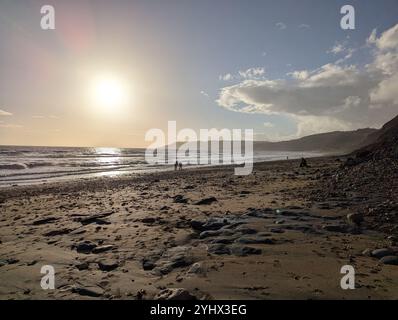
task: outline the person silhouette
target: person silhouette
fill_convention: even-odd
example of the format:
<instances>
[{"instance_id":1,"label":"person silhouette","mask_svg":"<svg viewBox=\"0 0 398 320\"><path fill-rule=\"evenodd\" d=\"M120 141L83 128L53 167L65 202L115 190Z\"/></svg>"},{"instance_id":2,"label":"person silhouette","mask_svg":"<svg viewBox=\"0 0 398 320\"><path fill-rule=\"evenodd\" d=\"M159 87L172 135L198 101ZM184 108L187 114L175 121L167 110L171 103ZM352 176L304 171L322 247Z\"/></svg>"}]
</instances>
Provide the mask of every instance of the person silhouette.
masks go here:
<instances>
[{"instance_id":1,"label":"person silhouette","mask_svg":"<svg viewBox=\"0 0 398 320\"><path fill-rule=\"evenodd\" d=\"M174 165L174 170L177 171L178 163L178 161L176 161Z\"/></svg>"},{"instance_id":2,"label":"person silhouette","mask_svg":"<svg viewBox=\"0 0 398 320\"><path fill-rule=\"evenodd\" d=\"M182 170L183 165L181 161L179 164L179 170Z\"/></svg>"}]
</instances>

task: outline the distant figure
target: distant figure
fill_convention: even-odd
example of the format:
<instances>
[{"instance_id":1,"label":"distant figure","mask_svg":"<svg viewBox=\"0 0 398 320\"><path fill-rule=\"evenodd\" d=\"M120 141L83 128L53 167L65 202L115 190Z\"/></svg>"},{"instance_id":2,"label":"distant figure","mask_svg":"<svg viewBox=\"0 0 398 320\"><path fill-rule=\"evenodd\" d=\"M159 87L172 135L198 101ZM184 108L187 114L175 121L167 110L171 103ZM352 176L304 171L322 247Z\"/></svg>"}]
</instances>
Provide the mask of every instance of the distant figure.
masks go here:
<instances>
[{"instance_id":1,"label":"distant figure","mask_svg":"<svg viewBox=\"0 0 398 320\"><path fill-rule=\"evenodd\" d=\"M178 165L178 161L176 161L174 165L174 170L177 171Z\"/></svg>"},{"instance_id":2,"label":"distant figure","mask_svg":"<svg viewBox=\"0 0 398 320\"><path fill-rule=\"evenodd\" d=\"M289 156L288 157L287 155L286 160L289 160Z\"/></svg>"},{"instance_id":3,"label":"distant figure","mask_svg":"<svg viewBox=\"0 0 398 320\"><path fill-rule=\"evenodd\" d=\"M300 168L306 167L304 168L308 167L308 165L306 159L302 157L301 159Z\"/></svg>"},{"instance_id":4,"label":"distant figure","mask_svg":"<svg viewBox=\"0 0 398 320\"><path fill-rule=\"evenodd\" d=\"M182 170L183 165L181 161L179 164L179 170Z\"/></svg>"}]
</instances>

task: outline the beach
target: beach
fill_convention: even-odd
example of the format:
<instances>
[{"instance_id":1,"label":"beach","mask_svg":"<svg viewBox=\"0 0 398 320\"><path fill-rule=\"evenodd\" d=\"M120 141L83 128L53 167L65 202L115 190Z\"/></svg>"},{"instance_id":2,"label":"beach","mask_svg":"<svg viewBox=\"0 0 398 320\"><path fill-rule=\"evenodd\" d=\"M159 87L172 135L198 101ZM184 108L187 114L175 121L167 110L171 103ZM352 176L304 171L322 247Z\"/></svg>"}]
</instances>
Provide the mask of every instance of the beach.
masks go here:
<instances>
[{"instance_id":1,"label":"beach","mask_svg":"<svg viewBox=\"0 0 398 320\"><path fill-rule=\"evenodd\" d=\"M363 205L363 200L356 198L315 199L314 194L322 193L317 184L342 164L337 157L308 159L309 168L299 168L300 160L266 162L256 163L252 175L235 177L232 166L185 168L181 171L167 171L111 177L96 177L25 186L14 186L0 189L0 299L251 299L398 299L397 266L381 262L380 249L390 250L389 256L397 254L390 232L366 222L357 225L352 217ZM42 277L41 268L46 265L53 266L55 271L55 290L43 290L40 283ZM355 270L355 290L343 290L340 284L342 278L341 267L351 265Z\"/></svg>"}]
</instances>

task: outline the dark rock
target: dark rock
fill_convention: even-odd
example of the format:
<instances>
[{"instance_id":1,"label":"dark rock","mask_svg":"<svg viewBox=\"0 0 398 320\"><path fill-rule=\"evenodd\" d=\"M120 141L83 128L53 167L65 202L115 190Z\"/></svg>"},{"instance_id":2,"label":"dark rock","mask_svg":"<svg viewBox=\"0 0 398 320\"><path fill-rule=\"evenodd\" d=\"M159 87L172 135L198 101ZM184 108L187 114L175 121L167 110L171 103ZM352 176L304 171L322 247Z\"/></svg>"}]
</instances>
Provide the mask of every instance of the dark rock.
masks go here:
<instances>
[{"instance_id":1,"label":"dark rock","mask_svg":"<svg viewBox=\"0 0 398 320\"><path fill-rule=\"evenodd\" d=\"M103 295L104 294L104 290L101 288L97 286L90 286L84 287L80 286L76 286L72 288L72 292L84 296L95 297L99 297Z\"/></svg>"},{"instance_id":2,"label":"dark rock","mask_svg":"<svg viewBox=\"0 0 398 320\"><path fill-rule=\"evenodd\" d=\"M203 221L195 220L191 220L190 223L191 228L198 231L204 231L203 225L206 223Z\"/></svg>"},{"instance_id":3,"label":"dark rock","mask_svg":"<svg viewBox=\"0 0 398 320\"><path fill-rule=\"evenodd\" d=\"M343 225L325 225L321 227L327 231L331 232L346 233L347 231L347 227Z\"/></svg>"},{"instance_id":4,"label":"dark rock","mask_svg":"<svg viewBox=\"0 0 398 320\"><path fill-rule=\"evenodd\" d=\"M379 249L373 250L371 254L373 258L374 257L380 259L386 256L390 256L394 253L393 252L391 249L387 248L381 248L383 249Z\"/></svg>"},{"instance_id":5,"label":"dark rock","mask_svg":"<svg viewBox=\"0 0 398 320\"><path fill-rule=\"evenodd\" d=\"M223 244L213 244L208 246L208 252L212 254L221 255L230 254L230 250L228 247Z\"/></svg>"},{"instance_id":6,"label":"dark rock","mask_svg":"<svg viewBox=\"0 0 398 320\"><path fill-rule=\"evenodd\" d=\"M143 269L146 271L148 271L153 270L156 266L156 261L154 259L150 259L144 258L142 262Z\"/></svg>"},{"instance_id":7,"label":"dark rock","mask_svg":"<svg viewBox=\"0 0 398 320\"><path fill-rule=\"evenodd\" d=\"M211 241L212 244L229 244L233 243L236 239L236 237L218 237Z\"/></svg>"},{"instance_id":8,"label":"dark rock","mask_svg":"<svg viewBox=\"0 0 398 320\"><path fill-rule=\"evenodd\" d=\"M242 225L240 226L235 229L236 231L241 233L244 234L256 234L257 232L258 231L252 228L250 228L244 225Z\"/></svg>"},{"instance_id":9,"label":"dark rock","mask_svg":"<svg viewBox=\"0 0 398 320\"><path fill-rule=\"evenodd\" d=\"M50 217L46 218L34 221L32 224L36 226L39 225L47 224L58 220L60 218L53 217Z\"/></svg>"},{"instance_id":10,"label":"dark rock","mask_svg":"<svg viewBox=\"0 0 398 320\"><path fill-rule=\"evenodd\" d=\"M384 257L380 259L380 262L387 265L398 265L398 256L384 256Z\"/></svg>"},{"instance_id":11,"label":"dark rock","mask_svg":"<svg viewBox=\"0 0 398 320\"><path fill-rule=\"evenodd\" d=\"M273 233L277 233L281 234L279 233L283 233L286 231L280 228L271 228L269 231Z\"/></svg>"},{"instance_id":12,"label":"dark rock","mask_svg":"<svg viewBox=\"0 0 398 320\"><path fill-rule=\"evenodd\" d=\"M100 246L93 248L92 253L96 254L104 252L111 250L115 248L115 246L111 245L102 245L104 246Z\"/></svg>"},{"instance_id":13,"label":"dark rock","mask_svg":"<svg viewBox=\"0 0 398 320\"><path fill-rule=\"evenodd\" d=\"M19 259L11 258L9 258L5 260L6 264L15 264L19 262Z\"/></svg>"},{"instance_id":14,"label":"dark rock","mask_svg":"<svg viewBox=\"0 0 398 320\"><path fill-rule=\"evenodd\" d=\"M150 218L145 218L141 219L141 222L144 223L149 224L153 224L156 220L155 218L149 217Z\"/></svg>"},{"instance_id":15,"label":"dark rock","mask_svg":"<svg viewBox=\"0 0 398 320\"><path fill-rule=\"evenodd\" d=\"M262 250L257 248L250 247L244 246L245 247L237 246L233 246L231 249L231 253L237 256L257 255L258 255L262 253Z\"/></svg>"},{"instance_id":16,"label":"dark rock","mask_svg":"<svg viewBox=\"0 0 398 320\"><path fill-rule=\"evenodd\" d=\"M358 213L347 214L347 219L350 224L359 225L364 221L364 218L362 214Z\"/></svg>"},{"instance_id":17,"label":"dark rock","mask_svg":"<svg viewBox=\"0 0 398 320\"><path fill-rule=\"evenodd\" d=\"M113 214L113 212L104 212L106 213L96 214L92 215L87 217L88 216L80 217L79 217L74 220L81 223L84 225L86 225L94 223L102 225L103 224L110 224L110 222L106 220L103 219Z\"/></svg>"},{"instance_id":18,"label":"dark rock","mask_svg":"<svg viewBox=\"0 0 398 320\"><path fill-rule=\"evenodd\" d=\"M184 204L188 203L188 199L187 199L182 195L177 195L173 197L173 202L175 203L179 203Z\"/></svg>"},{"instance_id":19,"label":"dark rock","mask_svg":"<svg viewBox=\"0 0 398 320\"><path fill-rule=\"evenodd\" d=\"M63 228L62 229L54 230L44 233L43 236L49 237L62 235L69 234L72 230L73 229Z\"/></svg>"},{"instance_id":20,"label":"dark rock","mask_svg":"<svg viewBox=\"0 0 398 320\"><path fill-rule=\"evenodd\" d=\"M98 262L98 266L100 270L105 271L111 271L115 269L119 266L118 262L113 260L105 260Z\"/></svg>"},{"instance_id":21,"label":"dark rock","mask_svg":"<svg viewBox=\"0 0 398 320\"><path fill-rule=\"evenodd\" d=\"M214 231L204 231L200 233L199 238L201 239L205 239L205 238L218 236L222 233L221 232L220 230L216 230Z\"/></svg>"},{"instance_id":22,"label":"dark rock","mask_svg":"<svg viewBox=\"0 0 398 320\"><path fill-rule=\"evenodd\" d=\"M90 241L85 241L81 243L80 243L75 246L77 252L80 253L88 254L91 253L94 248L96 248L97 245L93 243Z\"/></svg>"},{"instance_id":23,"label":"dark rock","mask_svg":"<svg viewBox=\"0 0 398 320\"><path fill-rule=\"evenodd\" d=\"M243 244L275 244L274 240L260 236L257 236L253 237L242 237L236 240L236 242Z\"/></svg>"},{"instance_id":24,"label":"dark rock","mask_svg":"<svg viewBox=\"0 0 398 320\"><path fill-rule=\"evenodd\" d=\"M213 203L213 202L217 202L217 199L214 197L208 197L210 198L206 198L196 202L195 205L209 205Z\"/></svg>"},{"instance_id":25,"label":"dark rock","mask_svg":"<svg viewBox=\"0 0 398 320\"><path fill-rule=\"evenodd\" d=\"M89 263L85 261L84 261L80 263L78 263L76 264L76 268L81 271L83 270L87 270L89 267Z\"/></svg>"}]
</instances>

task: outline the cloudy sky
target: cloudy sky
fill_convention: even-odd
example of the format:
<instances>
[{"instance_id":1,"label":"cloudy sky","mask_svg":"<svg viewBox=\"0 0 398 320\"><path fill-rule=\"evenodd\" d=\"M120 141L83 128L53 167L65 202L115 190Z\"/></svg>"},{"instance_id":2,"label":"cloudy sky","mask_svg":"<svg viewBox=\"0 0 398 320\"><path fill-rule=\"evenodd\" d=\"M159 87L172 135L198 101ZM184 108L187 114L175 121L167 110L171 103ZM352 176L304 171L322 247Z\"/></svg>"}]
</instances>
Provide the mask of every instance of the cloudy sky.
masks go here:
<instances>
[{"instance_id":1,"label":"cloudy sky","mask_svg":"<svg viewBox=\"0 0 398 320\"><path fill-rule=\"evenodd\" d=\"M205 0L77 1L1 0L0 6L0 144L92 146L145 146L144 133L151 128L166 129L168 120L176 120L178 128L253 128L257 139L284 140L314 133L379 126L398 114L398 2L394 0L321 1L317 0ZM349 2L356 8L356 30L340 29L340 8ZM40 7L48 3L55 7L56 30L40 29Z\"/></svg>"}]
</instances>

